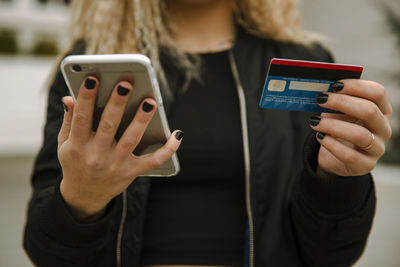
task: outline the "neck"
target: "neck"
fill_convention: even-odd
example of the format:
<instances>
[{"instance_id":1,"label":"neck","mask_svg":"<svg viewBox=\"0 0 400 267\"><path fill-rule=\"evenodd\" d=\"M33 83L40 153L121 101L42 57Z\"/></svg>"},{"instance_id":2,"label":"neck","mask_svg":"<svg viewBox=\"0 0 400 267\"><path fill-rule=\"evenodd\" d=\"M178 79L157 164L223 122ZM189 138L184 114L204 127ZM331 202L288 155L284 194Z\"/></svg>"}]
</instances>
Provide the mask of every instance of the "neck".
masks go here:
<instances>
[{"instance_id":1,"label":"neck","mask_svg":"<svg viewBox=\"0 0 400 267\"><path fill-rule=\"evenodd\" d=\"M177 46L186 52L194 53L211 52L215 52L228 49L232 46L235 35L235 28L233 16L233 1L229 0L167 0L167 5L169 18L174 26L173 38Z\"/></svg>"}]
</instances>

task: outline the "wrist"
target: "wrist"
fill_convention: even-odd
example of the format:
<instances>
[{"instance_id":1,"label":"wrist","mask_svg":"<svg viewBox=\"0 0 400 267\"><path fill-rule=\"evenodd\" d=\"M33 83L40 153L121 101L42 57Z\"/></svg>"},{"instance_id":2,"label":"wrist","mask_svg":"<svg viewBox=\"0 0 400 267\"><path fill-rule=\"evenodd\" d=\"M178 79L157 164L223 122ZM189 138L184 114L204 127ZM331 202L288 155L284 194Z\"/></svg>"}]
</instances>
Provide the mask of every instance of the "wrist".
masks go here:
<instances>
[{"instance_id":1,"label":"wrist","mask_svg":"<svg viewBox=\"0 0 400 267\"><path fill-rule=\"evenodd\" d=\"M60 191L61 195L71 214L76 220L82 223L88 223L96 221L104 215L108 201L104 200L95 200L85 197L89 194L87 194L71 189L65 181L64 178L60 184Z\"/></svg>"}]
</instances>

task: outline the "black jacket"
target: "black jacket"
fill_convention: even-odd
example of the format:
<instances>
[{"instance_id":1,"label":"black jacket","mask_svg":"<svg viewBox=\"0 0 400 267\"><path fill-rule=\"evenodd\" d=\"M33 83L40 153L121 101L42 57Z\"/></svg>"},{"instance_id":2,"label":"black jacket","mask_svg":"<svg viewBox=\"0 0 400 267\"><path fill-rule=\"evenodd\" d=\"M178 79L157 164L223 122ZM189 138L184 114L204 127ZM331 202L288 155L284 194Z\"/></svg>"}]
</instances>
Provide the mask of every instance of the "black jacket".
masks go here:
<instances>
[{"instance_id":1,"label":"black jacket","mask_svg":"<svg viewBox=\"0 0 400 267\"><path fill-rule=\"evenodd\" d=\"M374 216L375 204L374 186L371 176L323 178L317 176L315 171L319 146L308 124L311 113L262 109L258 106L269 61L273 57L323 61L332 61L330 54L318 45L305 46L262 39L240 32L233 52L237 65L246 100L250 159L250 196L251 210L254 227L254 266L290 267L311 266L350 266L356 261L364 249ZM119 195L108 206L106 216L92 224L81 224L75 221L69 212L59 190L61 171L57 156L57 135L61 126L63 117L62 97L70 94L60 72L50 89L43 147L37 157L32 177L33 193L29 206L24 239L24 248L31 259L37 266L117 266L117 256L123 266L139 266L143 227L146 210L146 203L151 184L150 178L137 178L126 191L126 199ZM123 212L123 201L127 199L127 211ZM84 49L78 46L74 53L82 53ZM117 243L123 244L118 249Z\"/></svg>"}]
</instances>

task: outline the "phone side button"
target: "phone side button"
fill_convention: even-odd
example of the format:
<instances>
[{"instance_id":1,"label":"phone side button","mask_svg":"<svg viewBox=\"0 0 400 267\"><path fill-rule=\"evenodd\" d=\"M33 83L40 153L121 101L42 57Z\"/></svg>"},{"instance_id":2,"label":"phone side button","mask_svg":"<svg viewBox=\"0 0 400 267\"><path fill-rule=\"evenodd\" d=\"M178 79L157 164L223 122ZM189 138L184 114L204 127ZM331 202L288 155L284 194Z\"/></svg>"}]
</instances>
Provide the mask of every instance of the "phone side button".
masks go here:
<instances>
[{"instance_id":1,"label":"phone side button","mask_svg":"<svg viewBox=\"0 0 400 267\"><path fill-rule=\"evenodd\" d=\"M163 100L161 96L156 97L158 98L159 107L160 106L164 105L163 104Z\"/></svg>"}]
</instances>

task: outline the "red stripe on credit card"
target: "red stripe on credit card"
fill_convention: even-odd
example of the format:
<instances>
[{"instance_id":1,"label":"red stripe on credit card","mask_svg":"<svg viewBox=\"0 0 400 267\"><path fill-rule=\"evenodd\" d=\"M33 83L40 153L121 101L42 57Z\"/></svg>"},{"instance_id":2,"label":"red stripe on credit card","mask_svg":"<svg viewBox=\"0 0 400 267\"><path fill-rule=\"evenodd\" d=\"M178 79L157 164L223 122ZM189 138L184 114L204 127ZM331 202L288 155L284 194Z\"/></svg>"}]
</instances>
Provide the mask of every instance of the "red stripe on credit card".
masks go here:
<instances>
[{"instance_id":1,"label":"red stripe on credit card","mask_svg":"<svg viewBox=\"0 0 400 267\"><path fill-rule=\"evenodd\" d=\"M271 59L271 64L277 65L296 66L300 67L321 68L326 69L343 70L361 72L363 71L363 67L361 66L346 65L330 63L319 62L315 62L296 60Z\"/></svg>"}]
</instances>

